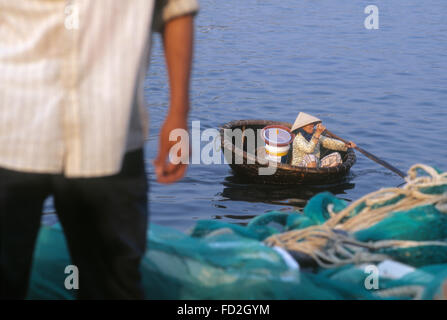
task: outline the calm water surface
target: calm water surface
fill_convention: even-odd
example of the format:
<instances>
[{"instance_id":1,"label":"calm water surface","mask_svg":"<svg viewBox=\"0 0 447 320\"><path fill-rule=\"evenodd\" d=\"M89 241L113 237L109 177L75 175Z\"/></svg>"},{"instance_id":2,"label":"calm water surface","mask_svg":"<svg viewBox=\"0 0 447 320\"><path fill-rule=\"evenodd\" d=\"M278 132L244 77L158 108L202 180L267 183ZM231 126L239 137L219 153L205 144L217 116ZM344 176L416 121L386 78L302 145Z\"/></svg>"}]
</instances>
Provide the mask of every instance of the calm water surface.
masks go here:
<instances>
[{"instance_id":1,"label":"calm water surface","mask_svg":"<svg viewBox=\"0 0 447 320\"><path fill-rule=\"evenodd\" d=\"M364 9L372 1L234 1L201 0L201 11L196 20L195 58L192 85L192 112L189 121L200 120L202 129L213 128L232 120L257 118L293 122L299 110L310 113L323 119L329 130L352 141L404 171L416 163L425 163L447 171L447 110L447 0L407 1L373 1L380 9L380 30L366 30L363 24L365 18ZM168 89L163 55L159 35L154 37L150 71L147 75L145 92L150 114L150 139L146 145L147 170L151 186L150 199L151 222L184 230L189 229L199 219L221 219L229 222L243 223L255 216L271 210L287 210L302 207L311 196L322 190L305 187L264 186L249 184L234 177L228 165L191 165L185 178L177 184L167 186L156 183L152 162L156 155L159 129L167 111ZM381 187L399 186L402 182L401 178L358 153L358 158L347 183L328 189L345 200L352 201Z\"/></svg>"},{"instance_id":2,"label":"calm water surface","mask_svg":"<svg viewBox=\"0 0 447 320\"><path fill-rule=\"evenodd\" d=\"M406 172L414 163L425 163L447 171L447 107L447 2L443 0L415 1L375 1L380 13L380 30L366 30L363 24L366 14L362 11L371 1L223 1L201 0L201 11L196 20L196 41L192 91L192 112L189 121L200 120L202 129L213 128L231 120L256 118L293 122L299 110L321 117L329 129L341 136L354 141L360 146ZM242 224L255 216L271 210L287 210L302 206L312 195L321 190L305 187L263 186L246 183L234 177L228 165L191 165L186 177L178 184L167 186L156 183L151 163L156 155L158 132L167 109L167 86L160 38L155 36L151 66L147 76L146 91L151 119L151 137L146 146L146 155L151 186L150 205L152 222L185 230L192 226L197 219L219 219ZM402 182L401 178L358 153L358 161L353 168L348 183L329 189L340 197L352 201L381 187L399 186Z\"/></svg>"}]
</instances>

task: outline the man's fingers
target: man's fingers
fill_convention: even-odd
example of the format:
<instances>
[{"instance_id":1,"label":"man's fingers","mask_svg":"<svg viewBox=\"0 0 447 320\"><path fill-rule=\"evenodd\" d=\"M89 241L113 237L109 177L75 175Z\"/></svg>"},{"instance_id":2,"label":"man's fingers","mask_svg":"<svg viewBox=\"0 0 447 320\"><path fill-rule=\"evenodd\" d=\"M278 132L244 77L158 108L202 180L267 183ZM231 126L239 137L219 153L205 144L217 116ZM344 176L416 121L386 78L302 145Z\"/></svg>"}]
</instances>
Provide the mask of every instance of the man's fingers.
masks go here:
<instances>
[{"instance_id":1,"label":"man's fingers","mask_svg":"<svg viewBox=\"0 0 447 320\"><path fill-rule=\"evenodd\" d=\"M161 172L163 173L157 177L158 182L162 183L166 183L166 184L175 182L181 179L184 175L187 168L187 166L182 164L178 164L180 165L173 165L173 166L169 168L169 172L165 170L165 171Z\"/></svg>"},{"instance_id":2,"label":"man's fingers","mask_svg":"<svg viewBox=\"0 0 447 320\"><path fill-rule=\"evenodd\" d=\"M163 164L164 162L158 157L153 161L153 165L155 169L157 176L161 175L164 169L163 168Z\"/></svg>"},{"instance_id":3,"label":"man's fingers","mask_svg":"<svg viewBox=\"0 0 447 320\"><path fill-rule=\"evenodd\" d=\"M166 144L160 144L160 148L157 156L153 162L153 166L154 165L156 170L160 170L165 168L164 167L166 166L166 160L168 156L169 152L169 148L164 145Z\"/></svg>"},{"instance_id":4,"label":"man's fingers","mask_svg":"<svg viewBox=\"0 0 447 320\"><path fill-rule=\"evenodd\" d=\"M164 155L160 149L160 152L156 159L152 162L155 168L155 172L157 177L157 181L160 183L166 183L166 184L175 182L183 177L187 167L187 165L182 163L176 164L166 161L167 155Z\"/></svg>"},{"instance_id":5,"label":"man's fingers","mask_svg":"<svg viewBox=\"0 0 447 320\"><path fill-rule=\"evenodd\" d=\"M176 171L180 169L183 165L182 163L176 164L170 163L170 162L165 166L165 170L164 172L168 174L174 173Z\"/></svg>"},{"instance_id":6,"label":"man's fingers","mask_svg":"<svg viewBox=\"0 0 447 320\"><path fill-rule=\"evenodd\" d=\"M165 139L162 139L162 136L166 136L164 130L161 131L160 141L159 152L156 158L153 162L155 168L155 172L157 176L157 181L161 183L172 183L180 179L184 176L186 169L188 161L184 162L177 163L172 163L169 158L170 151L171 147L176 143L174 142L169 142Z\"/></svg>"},{"instance_id":7,"label":"man's fingers","mask_svg":"<svg viewBox=\"0 0 447 320\"><path fill-rule=\"evenodd\" d=\"M354 142L350 141L349 143L346 143L346 146L349 148L355 148L356 146L356 144Z\"/></svg>"}]
</instances>

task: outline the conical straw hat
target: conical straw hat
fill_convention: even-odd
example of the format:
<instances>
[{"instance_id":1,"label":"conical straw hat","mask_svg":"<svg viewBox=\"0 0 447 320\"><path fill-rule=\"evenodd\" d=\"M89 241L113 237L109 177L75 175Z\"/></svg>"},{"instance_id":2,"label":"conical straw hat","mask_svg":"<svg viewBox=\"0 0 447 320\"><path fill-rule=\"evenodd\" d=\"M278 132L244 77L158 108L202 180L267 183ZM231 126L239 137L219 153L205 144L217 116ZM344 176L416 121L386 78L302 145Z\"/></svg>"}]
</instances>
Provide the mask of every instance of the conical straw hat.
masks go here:
<instances>
[{"instance_id":1,"label":"conical straw hat","mask_svg":"<svg viewBox=\"0 0 447 320\"><path fill-rule=\"evenodd\" d=\"M303 112L300 112L297 117L291 129L291 132L302 127L312 123L321 122L321 120L313 116Z\"/></svg>"}]
</instances>

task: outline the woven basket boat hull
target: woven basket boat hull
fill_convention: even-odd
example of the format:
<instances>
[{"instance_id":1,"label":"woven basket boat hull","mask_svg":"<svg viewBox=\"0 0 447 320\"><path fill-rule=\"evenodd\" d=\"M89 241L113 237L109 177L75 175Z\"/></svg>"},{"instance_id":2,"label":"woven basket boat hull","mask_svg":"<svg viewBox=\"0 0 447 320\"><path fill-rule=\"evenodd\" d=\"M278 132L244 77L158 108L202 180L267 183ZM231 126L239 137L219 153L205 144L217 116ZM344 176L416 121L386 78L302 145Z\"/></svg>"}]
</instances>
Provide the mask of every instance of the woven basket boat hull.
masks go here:
<instances>
[{"instance_id":1,"label":"woven basket boat hull","mask_svg":"<svg viewBox=\"0 0 447 320\"><path fill-rule=\"evenodd\" d=\"M275 173L271 175L259 175L259 169L263 167L267 167L267 164L263 164L259 162L255 155L246 151L246 146L244 142L236 143L234 138L225 135L225 129L230 129L232 130L239 129L243 132L247 129L253 129L258 132L264 127L268 125L282 125L291 128L291 124L285 122L261 120L236 120L225 124L220 128L221 142L221 147L226 155L226 159L230 166L236 174L250 178L250 181L258 183L275 184L327 184L336 183L344 180L349 172L351 167L356 163L356 157L354 152L351 148L346 152L340 152L343 160L342 164L336 167L326 168L313 168L299 167L286 164L270 162L270 165L275 165L277 168ZM234 160L237 155L242 160L242 164L235 164ZM261 139L258 133L255 139ZM231 153L232 158L228 158Z\"/></svg>"}]
</instances>

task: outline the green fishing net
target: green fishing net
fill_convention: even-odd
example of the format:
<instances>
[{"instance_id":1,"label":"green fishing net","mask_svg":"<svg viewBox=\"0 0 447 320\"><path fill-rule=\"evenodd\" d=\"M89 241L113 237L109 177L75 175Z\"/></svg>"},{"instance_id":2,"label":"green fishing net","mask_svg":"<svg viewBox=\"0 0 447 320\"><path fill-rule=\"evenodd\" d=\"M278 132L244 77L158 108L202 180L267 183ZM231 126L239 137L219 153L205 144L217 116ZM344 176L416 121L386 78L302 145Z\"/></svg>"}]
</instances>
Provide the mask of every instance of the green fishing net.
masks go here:
<instances>
[{"instance_id":1,"label":"green fishing net","mask_svg":"<svg viewBox=\"0 0 447 320\"><path fill-rule=\"evenodd\" d=\"M147 233L148 248L141 265L145 294L148 299L410 299L414 298L429 299L441 297L443 285L447 286L447 213L444 207L436 205L416 205L407 210L391 212L382 220L368 227L352 233L344 232L344 236L362 243L371 244L391 241L392 245L365 250L384 255L384 260L366 264L361 261L327 269L317 265L308 270L296 254L285 247L268 247L264 241L270 236L323 224L332 217L346 208L349 204L326 191L311 198L302 212L273 211L254 218L245 227L216 220L198 221L194 228L188 233L152 224ZM61 227L57 224L41 226L35 253L28 299L75 299L74 292L64 288L66 266L71 264ZM365 283L369 274L365 268L372 265L380 269L380 262L398 263L393 276L378 273L379 288L369 288ZM447 184L438 184L434 186L424 186L420 191L424 193L441 195L447 192ZM367 204L359 201L343 220L359 215ZM388 206L400 202L404 196L399 196L374 204L375 208Z\"/></svg>"},{"instance_id":2,"label":"green fishing net","mask_svg":"<svg viewBox=\"0 0 447 320\"><path fill-rule=\"evenodd\" d=\"M266 246L258 240L256 232L241 232L245 227L237 226L218 228L199 237L194 237L170 228L152 225L148 233L148 249L141 266L146 297L150 299L382 299L374 290L367 290L364 283L367 273L358 266L348 266L326 270L321 267L316 273L304 272L285 250ZM64 271L66 266L71 264L63 233L59 224L51 226L42 226L38 239L28 299L75 299L74 293L64 288L65 275ZM424 287L424 299L431 299L438 293L443 281L447 280L447 264L439 266L427 274L420 268L412 277L408 276L395 282L380 278L381 289L416 284ZM265 222L273 217L271 213L258 220ZM410 298L403 295L385 298L403 299ZM265 230L274 227L261 225L260 229ZM282 221L286 218L283 212Z\"/></svg>"},{"instance_id":3,"label":"green fishing net","mask_svg":"<svg viewBox=\"0 0 447 320\"><path fill-rule=\"evenodd\" d=\"M363 288L364 291L372 294L379 298L385 299L387 297L383 293L388 291L392 291L392 297L394 294L394 299L401 299L405 300L417 298L427 300L439 298L442 296L443 284L447 279L447 264L438 264L430 265L416 269L401 276L396 278L383 275L379 277L377 290L373 288L369 290L365 287L366 273L365 271L366 265L355 265L351 264L340 267L322 270L319 275L330 280L353 285L358 288Z\"/></svg>"},{"instance_id":4,"label":"green fishing net","mask_svg":"<svg viewBox=\"0 0 447 320\"><path fill-rule=\"evenodd\" d=\"M170 228L152 225L148 234L148 249L141 266L145 294L148 299L374 299L374 296L355 285L327 279L316 274L301 273L298 265L285 251L265 246L262 242L241 236L228 229L222 229L203 238L195 238ZM28 299L75 299L74 292L64 288L65 268L70 262L61 227L57 224L52 226L43 226L39 234L29 290Z\"/></svg>"}]
</instances>

